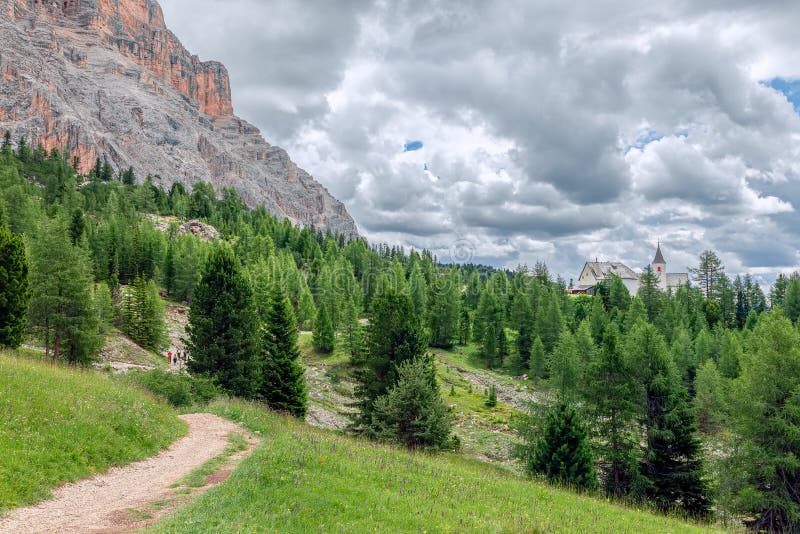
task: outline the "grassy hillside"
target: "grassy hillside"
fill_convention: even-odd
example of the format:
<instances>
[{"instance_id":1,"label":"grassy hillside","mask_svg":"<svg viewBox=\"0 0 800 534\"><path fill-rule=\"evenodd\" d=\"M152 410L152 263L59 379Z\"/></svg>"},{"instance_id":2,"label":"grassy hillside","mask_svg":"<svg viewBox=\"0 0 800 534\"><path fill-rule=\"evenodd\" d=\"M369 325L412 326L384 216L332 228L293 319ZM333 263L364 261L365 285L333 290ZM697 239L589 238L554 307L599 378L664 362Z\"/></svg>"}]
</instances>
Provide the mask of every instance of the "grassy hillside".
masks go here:
<instances>
[{"instance_id":1,"label":"grassy hillside","mask_svg":"<svg viewBox=\"0 0 800 534\"><path fill-rule=\"evenodd\" d=\"M702 532L702 528L675 520L613 505L601 499L584 497L531 482L495 467L454 455L427 456L353 439L269 413L255 406L230 401L212 403L211 412L237 420L263 436L263 445L239 466L227 482L210 491L149 531L156 532L554 532Z\"/></svg>"},{"instance_id":2,"label":"grassy hillside","mask_svg":"<svg viewBox=\"0 0 800 534\"><path fill-rule=\"evenodd\" d=\"M18 352L0 352L0 492L0 511L40 501L48 496L52 488L114 466L151 456L185 433L186 426L166 404L159 403L139 390L123 385L95 372L48 366Z\"/></svg>"}]
</instances>

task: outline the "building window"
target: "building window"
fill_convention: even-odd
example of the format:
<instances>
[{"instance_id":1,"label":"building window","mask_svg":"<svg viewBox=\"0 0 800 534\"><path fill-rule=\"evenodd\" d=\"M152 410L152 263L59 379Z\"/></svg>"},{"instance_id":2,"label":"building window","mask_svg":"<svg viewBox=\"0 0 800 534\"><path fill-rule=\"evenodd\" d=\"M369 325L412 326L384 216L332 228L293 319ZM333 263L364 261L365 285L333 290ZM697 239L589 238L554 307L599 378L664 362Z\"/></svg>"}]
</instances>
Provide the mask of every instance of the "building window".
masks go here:
<instances>
[{"instance_id":1,"label":"building window","mask_svg":"<svg viewBox=\"0 0 800 534\"><path fill-rule=\"evenodd\" d=\"M658 272L660 273L662 270L663 269L659 266L657 269Z\"/></svg>"}]
</instances>

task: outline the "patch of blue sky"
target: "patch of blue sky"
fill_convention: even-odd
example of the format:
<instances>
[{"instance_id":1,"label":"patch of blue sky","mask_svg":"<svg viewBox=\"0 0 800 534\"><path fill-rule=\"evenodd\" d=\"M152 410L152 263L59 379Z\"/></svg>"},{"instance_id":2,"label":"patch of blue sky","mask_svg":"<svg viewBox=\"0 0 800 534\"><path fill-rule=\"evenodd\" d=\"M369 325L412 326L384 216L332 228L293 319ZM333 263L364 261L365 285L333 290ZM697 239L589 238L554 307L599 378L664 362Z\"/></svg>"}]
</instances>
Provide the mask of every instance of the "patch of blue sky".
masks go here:
<instances>
[{"instance_id":1,"label":"patch of blue sky","mask_svg":"<svg viewBox=\"0 0 800 534\"><path fill-rule=\"evenodd\" d=\"M404 148L404 152L409 152L421 150L424 146L423 142L419 140L415 140L413 141L409 141L405 143Z\"/></svg>"},{"instance_id":2,"label":"patch of blue sky","mask_svg":"<svg viewBox=\"0 0 800 534\"><path fill-rule=\"evenodd\" d=\"M628 154L632 149L643 150L647 145L660 140L668 136L652 128L641 133L632 144L628 145L624 150L624 154ZM671 134L667 134L675 137L688 137L689 133L688 129L683 129L674 132Z\"/></svg>"},{"instance_id":3,"label":"patch of blue sky","mask_svg":"<svg viewBox=\"0 0 800 534\"><path fill-rule=\"evenodd\" d=\"M783 94L794 107L795 111L800 112L800 80L794 80L777 77L770 80L761 81L760 83L777 91Z\"/></svg>"}]
</instances>

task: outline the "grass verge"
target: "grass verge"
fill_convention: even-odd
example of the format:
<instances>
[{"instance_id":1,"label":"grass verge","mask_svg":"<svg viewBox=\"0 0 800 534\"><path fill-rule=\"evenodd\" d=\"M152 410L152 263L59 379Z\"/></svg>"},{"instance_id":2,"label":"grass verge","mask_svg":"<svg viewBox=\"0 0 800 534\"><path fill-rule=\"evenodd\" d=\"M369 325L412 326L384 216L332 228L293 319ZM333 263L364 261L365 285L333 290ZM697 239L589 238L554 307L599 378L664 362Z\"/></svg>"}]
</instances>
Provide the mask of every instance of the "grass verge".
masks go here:
<instances>
[{"instance_id":1,"label":"grass verge","mask_svg":"<svg viewBox=\"0 0 800 534\"><path fill-rule=\"evenodd\" d=\"M150 527L149 532L161 533L184 532L584 532L703 532L704 527L634 509L618 506L599 498L587 497L533 482L492 466L451 454L430 455L410 452L334 434L264 410L259 406L236 401L216 401L209 406L210 411L238 422L263 436L262 446L242 462L226 482L204 494L162 522Z\"/></svg>"},{"instance_id":2,"label":"grass verge","mask_svg":"<svg viewBox=\"0 0 800 534\"><path fill-rule=\"evenodd\" d=\"M153 455L186 433L187 427L165 403L160 403L138 389L120 384L97 372L50 366L15 352L0 352L0 484L0 514L8 509L38 502L49 497L51 488L121 465Z\"/></svg>"}]
</instances>

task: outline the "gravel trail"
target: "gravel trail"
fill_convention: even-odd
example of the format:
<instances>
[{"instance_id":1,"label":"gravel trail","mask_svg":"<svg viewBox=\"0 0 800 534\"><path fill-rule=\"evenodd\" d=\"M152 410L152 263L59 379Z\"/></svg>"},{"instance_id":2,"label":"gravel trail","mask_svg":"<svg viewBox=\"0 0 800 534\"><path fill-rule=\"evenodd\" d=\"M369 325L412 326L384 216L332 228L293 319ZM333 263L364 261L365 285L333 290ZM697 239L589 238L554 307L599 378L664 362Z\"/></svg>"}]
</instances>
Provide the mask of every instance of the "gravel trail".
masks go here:
<instances>
[{"instance_id":1,"label":"gravel trail","mask_svg":"<svg viewBox=\"0 0 800 534\"><path fill-rule=\"evenodd\" d=\"M0 533L76 533L121 532L143 527L168 511L169 507L149 515L145 522L128 512L145 508L154 503L175 500L175 490L168 487L201 465L222 453L228 443L228 434L238 432L247 437L251 445L247 451L234 456L231 460L236 460L251 452L256 444L240 426L212 414L192 414L180 416L189 426L188 434L154 457L73 483L63 486L55 491L52 499L30 507L13 510L0 519ZM213 482L220 482L220 477L211 476Z\"/></svg>"}]
</instances>

